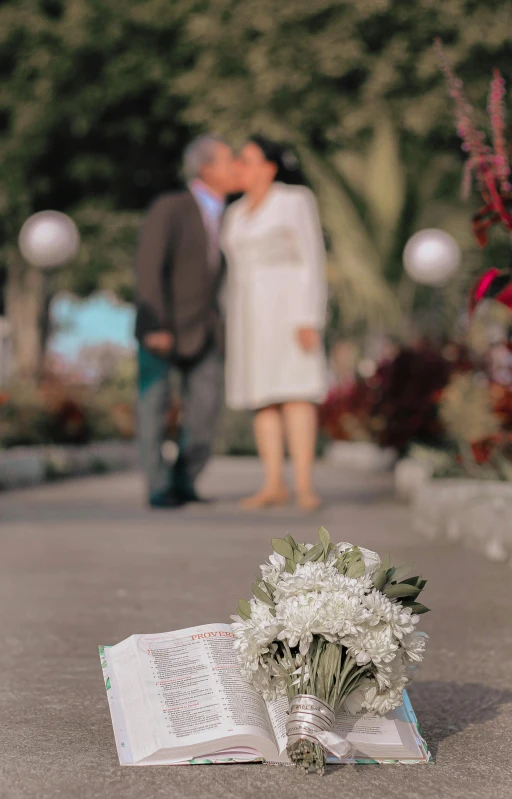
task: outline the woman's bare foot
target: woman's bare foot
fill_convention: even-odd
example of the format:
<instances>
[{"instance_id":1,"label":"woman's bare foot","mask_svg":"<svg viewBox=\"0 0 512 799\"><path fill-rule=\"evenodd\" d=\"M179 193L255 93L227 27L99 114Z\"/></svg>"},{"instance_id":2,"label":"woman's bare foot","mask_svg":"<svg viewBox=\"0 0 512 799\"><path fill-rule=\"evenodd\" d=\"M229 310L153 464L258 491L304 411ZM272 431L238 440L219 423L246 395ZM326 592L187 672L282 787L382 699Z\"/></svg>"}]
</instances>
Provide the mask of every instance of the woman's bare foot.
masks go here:
<instances>
[{"instance_id":1,"label":"woman's bare foot","mask_svg":"<svg viewBox=\"0 0 512 799\"><path fill-rule=\"evenodd\" d=\"M322 505L322 501L319 495L312 491L308 491L297 493L297 504L300 509L305 512L312 512L318 509Z\"/></svg>"},{"instance_id":2,"label":"woman's bare foot","mask_svg":"<svg viewBox=\"0 0 512 799\"><path fill-rule=\"evenodd\" d=\"M275 506L288 504L289 498L289 490L284 486L277 489L263 489L255 494L243 499L239 503L241 508L249 510L255 510Z\"/></svg>"}]
</instances>

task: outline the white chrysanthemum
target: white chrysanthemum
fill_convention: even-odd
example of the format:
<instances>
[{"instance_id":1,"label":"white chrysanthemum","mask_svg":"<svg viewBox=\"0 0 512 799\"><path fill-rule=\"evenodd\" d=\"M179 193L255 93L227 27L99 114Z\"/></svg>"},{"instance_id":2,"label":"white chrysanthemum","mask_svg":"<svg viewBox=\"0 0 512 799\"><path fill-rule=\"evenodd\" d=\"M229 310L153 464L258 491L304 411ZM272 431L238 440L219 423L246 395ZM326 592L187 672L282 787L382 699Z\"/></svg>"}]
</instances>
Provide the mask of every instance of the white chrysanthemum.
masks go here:
<instances>
[{"instance_id":1,"label":"white chrysanthemum","mask_svg":"<svg viewBox=\"0 0 512 799\"><path fill-rule=\"evenodd\" d=\"M401 643L406 655L410 661L421 662L424 656L424 652L428 638L427 634L422 632L414 631L405 635L404 636Z\"/></svg>"},{"instance_id":2,"label":"white chrysanthemum","mask_svg":"<svg viewBox=\"0 0 512 799\"><path fill-rule=\"evenodd\" d=\"M386 596L376 589L374 589L364 597L363 601L365 605L372 613L372 620L370 624L377 625L383 622L389 626L391 631L397 638L402 639L404 635L410 633L414 630L414 626L419 620L419 616L412 613L410 608L403 607L400 602L389 600Z\"/></svg>"},{"instance_id":3,"label":"white chrysanthemum","mask_svg":"<svg viewBox=\"0 0 512 799\"><path fill-rule=\"evenodd\" d=\"M412 613L411 609L407 607L403 607L400 602L393 602L393 617L390 623L390 626L393 633L397 638L402 639L405 634L412 633L419 620L419 615Z\"/></svg>"},{"instance_id":4,"label":"white chrysanthemum","mask_svg":"<svg viewBox=\"0 0 512 799\"><path fill-rule=\"evenodd\" d=\"M324 636L329 640L335 643L340 643L347 637L362 634L367 627L371 614L361 602L361 597L356 594L352 594L346 591L329 592L324 595L323 617L325 618Z\"/></svg>"},{"instance_id":5,"label":"white chrysanthemum","mask_svg":"<svg viewBox=\"0 0 512 799\"><path fill-rule=\"evenodd\" d=\"M376 688L370 688L367 692L363 706L368 712L380 715L384 715L403 704L403 687L396 687L382 693L378 692Z\"/></svg>"},{"instance_id":6,"label":"white chrysanthemum","mask_svg":"<svg viewBox=\"0 0 512 799\"><path fill-rule=\"evenodd\" d=\"M362 547L358 547L362 555L365 565L367 575L372 575L379 567L381 563L381 559L377 553ZM343 542L336 545L339 555L346 550L352 548L354 545L347 542Z\"/></svg>"},{"instance_id":7,"label":"white chrysanthemum","mask_svg":"<svg viewBox=\"0 0 512 799\"><path fill-rule=\"evenodd\" d=\"M409 680L407 672L407 667L404 661L403 650L398 650L392 662L379 664L375 671L376 685L368 690L363 706L369 711L382 715L401 705L403 701L403 691Z\"/></svg>"},{"instance_id":8,"label":"white chrysanthemum","mask_svg":"<svg viewBox=\"0 0 512 799\"><path fill-rule=\"evenodd\" d=\"M241 667L245 676L258 668L260 656L268 652L268 647L276 638L279 631L275 618L270 612L269 606L255 599L250 599L251 617L244 621L238 616L233 616L232 630L236 637L234 646L238 653Z\"/></svg>"},{"instance_id":9,"label":"white chrysanthemum","mask_svg":"<svg viewBox=\"0 0 512 799\"><path fill-rule=\"evenodd\" d=\"M390 623L393 617L393 606L391 601L382 593L378 590L374 588L370 593L365 596L363 601L367 608L371 611L373 620L372 623L377 625L380 621L384 621Z\"/></svg>"},{"instance_id":10,"label":"white chrysanthemum","mask_svg":"<svg viewBox=\"0 0 512 799\"><path fill-rule=\"evenodd\" d=\"M293 574L283 572L275 585L275 593L274 598L277 603L285 598L311 592L339 592L347 595L360 597L370 588L371 584L370 578L352 579L340 574L333 564L313 562L308 562L302 565L297 565Z\"/></svg>"},{"instance_id":11,"label":"white chrysanthemum","mask_svg":"<svg viewBox=\"0 0 512 799\"><path fill-rule=\"evenodd\" d=\"M289 682L289 672L281 666L269 655L263 655L260 659L257 670L251 673L249 679L252 684L263 696L265 700L269 701L282 696L286 696ZM247 678L245 674L243 676Z\"/></svg>"},{"instance_id":12,"label":"white chrysanthemum","mask_svg":"<svg viewBox=\"0 0 512 799\"><path fill-rule=\"evenodd\" d=\"M285 572L282 573L275 584L275 590L274 599L276 603L288 597L314 591L318 592L326 590L335 590L338 586L337 577L340 577L339 572L335 568L324 563L306 562L307 563L297 565L293 574Z\"/></svg>"},{"instance_id":13,"label":"white chrysanthemum","mask_svg":"<svg viewBox=\"0 0 512 799\"><path fill-rule=\"evenodd\" d=\"M269 557L269 563L262 564L260 568L263 580L268 581L271 585L275 585L281 574L284 570L286 565L286 561L284 557L279 554L274 552Z\"/></svg>"},{"instance_id":14,"label":"white chrysanthemum","mask_svg":"<svg viewBox=\"0 0 512 799\"><path fill-rule=\"evenodd\" d=\"M359 666L371 663L378 664L383 663L387 663L394 659L398 647L398 643L391 634L388 625L382 624L379 626L370 628L355 636L349 636L341 642L347 647L348 652L356 661Z\"/></svg>"},{"instance_id":15,"label":"white chrysanthemum","mask_svg":"<svg viewBox=\"0 0 512 799\"><path fill-rule=\"evenodd\" d=\"M403 686L408 682L407 669L404 658L404 654L402 649L398 649L392 659L388 661L383 661L376 665L375 677L380 690L396 688L396 687Z\"/></svg>"},{"instance_id":16,"label":"white chrysanthemum","mask_svg":"<svg viewBox=\"0 0 512 799\"><path fill-rule=\"evenodd\" d=\"M283 600L276 606L277 616L276 621L280 628L278 640L286 640L291 648L299 646L299 650L302 655L307 653L314 634L322 634L327 624L322 612L325 605L323 594L311 592L303 595L289 597Z\"/></svg>"}]
</instances>

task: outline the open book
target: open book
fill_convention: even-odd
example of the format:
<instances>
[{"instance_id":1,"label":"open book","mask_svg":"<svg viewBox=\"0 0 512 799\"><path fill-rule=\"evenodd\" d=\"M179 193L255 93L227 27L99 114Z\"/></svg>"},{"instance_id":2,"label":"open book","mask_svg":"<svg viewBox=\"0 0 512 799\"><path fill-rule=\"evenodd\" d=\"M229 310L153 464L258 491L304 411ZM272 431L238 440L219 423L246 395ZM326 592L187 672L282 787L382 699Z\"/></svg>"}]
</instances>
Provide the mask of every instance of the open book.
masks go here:
<instances>
[{"instance_id":1,"label":"open book","mask_svg":"<svg viewBox=\"0 0 512 799\"><path fill-rule=\"evenodd\" d=\"M233 643L234 636L228 624L208 624L174 632L151 635L134 635L117 645L100 647L100 654L120 763L126 765L188 764L262 761L287 764L285 729L288 705L286 698L268 703L241 676ZM355 747L355 756L343 762L393 762L426 763L432 758L420 733L408 696L404 692L404 706L382 718L368 715L352 716L345 712L338 713L335 726ZM338 762L331 757L327 762Z\"/></svg>"}]
</instances>

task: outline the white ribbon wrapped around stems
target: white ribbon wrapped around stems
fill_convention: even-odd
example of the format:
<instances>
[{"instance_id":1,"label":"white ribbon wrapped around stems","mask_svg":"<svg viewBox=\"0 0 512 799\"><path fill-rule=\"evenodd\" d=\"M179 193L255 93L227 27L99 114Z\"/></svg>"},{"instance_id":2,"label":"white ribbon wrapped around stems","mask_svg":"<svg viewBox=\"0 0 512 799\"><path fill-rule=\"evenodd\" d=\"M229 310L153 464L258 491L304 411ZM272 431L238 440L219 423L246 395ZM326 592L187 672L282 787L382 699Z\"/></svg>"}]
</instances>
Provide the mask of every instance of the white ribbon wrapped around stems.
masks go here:
<instances>
[{"instance_id":1,"label":"white ribbon wrapped around stems","mask_svg":"<svg viewBox=\"0 0 512 799\"><path fill-rule=\"evenodd\" d=\"M343 737L332 731L335 718L335 714L329 705L316 697L305 694L300 694L291 699L289 715L286 725L286 729L289 746L302 740L306 740L319 745L339 759L349 756L353 751L352 745Z\"/></svg>"}]
</instances>

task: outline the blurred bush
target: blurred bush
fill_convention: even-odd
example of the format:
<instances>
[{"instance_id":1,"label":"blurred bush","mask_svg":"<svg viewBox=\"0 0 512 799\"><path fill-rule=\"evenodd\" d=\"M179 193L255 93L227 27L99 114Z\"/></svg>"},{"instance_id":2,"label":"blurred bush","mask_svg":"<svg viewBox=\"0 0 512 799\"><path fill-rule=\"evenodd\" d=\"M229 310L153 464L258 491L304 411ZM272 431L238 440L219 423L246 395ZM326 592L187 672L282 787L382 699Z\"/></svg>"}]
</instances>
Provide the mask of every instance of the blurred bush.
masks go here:
<instances>
[{"instance_id":1,"label":"blurred bush","mask_svg":"<svg viewBox=\"0 0 512 799\"><path fill-rule=\"evenodd\" d=\"M241 456L246 455L257 455L252 429L252 423L253 415L249 412L232 411L226 408L223 412L220 421L216 440L215 449L216 454L221 455Z\"/></svg>"},{"instance_id":2,"label":"blurred bush","mask_svg":"<svg viewBox=\"0 0 512 799\"><path fill-rule=\"evenodd\" d=\"M373 375L367 378L359 377L352 386L345 389L334 387L320 410L320 427L333 438L339 440L371 441L383 447L393 447L403 454L413 442L441 446L445 432L439 417L439 399L454 372L470 368L465 350L454 345L447 345L441 349L426 342L413 347L402 347L395 357L381 364Z\"/></svg>"},{"instance_id":3,"label":"blurred bush","mask_svg":"<svg viewBox=\"0 0 512 799\"><path fill-rule=\"evenodd\" d=\"M38 383L16 381L7 386L0 397L0 446L5 447L52 444L86 444L94 440L129 439L135 436L135 366L132 358L124 358L118 362L108 375L104 375L97 384L83 384L67 381L65 377L50 372Z\"/></svg>"},{"instance_id":4,"label":"blurred bush","mask_svg":"<svg viewBox=\"0 0 512 799\"><path fill-rule=\"evenodd\" d=\"M372 377L358 379L350 388L333 388L320 410L320 419L322 430L336 440L353 441L369 441L383 447L394 447L402 456L413 449L431 454L430 459L434 476L475 477L481 479L512 480L512 389L509 366L506 382L502 382L502 370L494 366L492 357L480 358L463 346L449 342L438 349L429 344L402 348L395 358L381 365ZM503 341L499 346L500 352L499 366L504 354L512 359L512 346ZM444 453L446 457L438 459L439 453Z\"/></svg>"},{"instance_id":5,"label":"blurred bush","mask_svg":"<svg viewBox=\"0 0 512 799\"><path fill-rule=\"evenodd\" d=\"M84 352L81 364L84 369L93 366L98 379L92 384L72 382L65 375L49 374L40 383L12 382L0 395L0 447L58 444L86 444L93 441L128 439L136 437L136 410L137 402L135 357L124 357L111 364L108 353L104 347L100 358L98 352ZM224 410L221 416L214 452L220 455L256 455L252 429L252 414ZM166 423L168 440L178 441L181 421L181 404L174 398L170 403Z\"/></svg>"}]
</instances>

